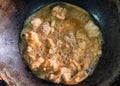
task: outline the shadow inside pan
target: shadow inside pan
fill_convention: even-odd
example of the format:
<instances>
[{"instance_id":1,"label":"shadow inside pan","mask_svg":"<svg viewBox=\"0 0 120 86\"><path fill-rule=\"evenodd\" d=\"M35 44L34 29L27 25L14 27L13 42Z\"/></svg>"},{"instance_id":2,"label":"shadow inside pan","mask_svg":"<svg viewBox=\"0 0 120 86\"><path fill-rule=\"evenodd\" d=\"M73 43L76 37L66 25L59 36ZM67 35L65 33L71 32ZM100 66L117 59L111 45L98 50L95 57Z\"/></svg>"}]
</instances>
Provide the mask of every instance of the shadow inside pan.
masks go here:
<instances>
[{"instance_id":1,"label":"shadow inside pan","mask_svg":"<svg viewBox=\"0 0 120 86\"><path fill-rule=\"evenodd\" d=\"M0 80L0 85L3 86L8 86L8 85L4 80Z\"/></svg>"}]
</instances>

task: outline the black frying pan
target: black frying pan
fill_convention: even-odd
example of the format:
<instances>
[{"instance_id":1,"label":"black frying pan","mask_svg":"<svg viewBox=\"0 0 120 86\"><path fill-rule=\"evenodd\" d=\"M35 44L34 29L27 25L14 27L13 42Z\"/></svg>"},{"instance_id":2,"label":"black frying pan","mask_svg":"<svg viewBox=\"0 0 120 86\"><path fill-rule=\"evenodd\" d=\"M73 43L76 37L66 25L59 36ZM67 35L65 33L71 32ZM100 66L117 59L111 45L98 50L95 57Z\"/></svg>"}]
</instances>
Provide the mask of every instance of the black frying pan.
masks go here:
<instances>
[{"instance_id":1,"label":"black frying pan","mask_svg":"<svg viewBox=\"0 0 120 86\"><path fill-rule=\"evenodd\" d=\"M104 41L103 48L103 54L99 61L99 62L94 72L94 73L81 83L77 86L111 86L112 83L118 75L120 71L120 20L117 7L114 1L112 0L63 0L15 0L0 0L0 76L11 86L15 85L18 86L62 86L61 84L59 85L55 84L39 79L30 72L26 67L22 60L19 49L18 45L20 32L21 32L24 21L28 16L42 7L50 3L57 2L67 2L81 7L89 12L93 17L99 25L103 34Z\"/></svg>"}]
</instances>

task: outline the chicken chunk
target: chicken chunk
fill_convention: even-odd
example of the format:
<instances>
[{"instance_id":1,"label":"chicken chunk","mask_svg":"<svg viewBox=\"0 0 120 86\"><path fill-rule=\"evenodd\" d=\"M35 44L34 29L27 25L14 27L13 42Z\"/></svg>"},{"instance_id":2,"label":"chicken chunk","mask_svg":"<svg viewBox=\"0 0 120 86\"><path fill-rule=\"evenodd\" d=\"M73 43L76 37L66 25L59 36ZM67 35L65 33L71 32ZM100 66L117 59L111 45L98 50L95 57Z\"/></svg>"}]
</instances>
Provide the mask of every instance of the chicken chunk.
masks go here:
<instances>
[{"instance_id":1,"label":"chicken chunk","mask_svg":"<svg viewBox=\"0 0 120 86\"><path fill-rule=\"evenodd\" d=\"M34 29L36 29L42 24L42 20L39 18L35 18L31 21L31 25L32 24Z\"/></svg>"},{"instance_id":2,"label":"chicken chunk","mask_svg":"<svg viewBox=\"0 0 120 86\"><path fill-rule=\"evenodd\" d=\"M72 74L71 72L65 72L62 76L63 79L66 84L67 81L68 83L71 78Z\"/></svg>"},{"instance_id":3,"label":"chicken chunk","mask_svg":"<svg viewBox=\"0 0 120 86\"><path fill-rule=\"evenodd\" d=\"M66 18L66 14L67 12L66 8L63 8L59 6L57 6L53 8L52 11L52 15L57 17L59 19L64 20Z\"/></svg>"},{"instance_id":4,"label":"chicken chunk","mask_svg":"<svg viewBox=\"0 0 120 86\"><path fill-rule=\"evenodd\" d=\"M86 71L81 71L79 72L70 80L65 84L71 85L76 84L84 80L88 75Z\"/></svg>"},{"instance_id":5,"label":"chicken chunk","mask_svg":"<svg viewBox=\"0 0 120 86\"><path fill-rule=\"evenodd\" d=\"M52 28L50 26L49 22L44 22L42 25L41 30L42 28L43 33L47 36L50 32Z\"/></svg>"},{"instance_id":6,"label":"chicken chunk","mask_svg":"<svg viewBox=\"0 0 120 86\"><path fill-rule=\"evenodd\" d=\"M60 83L61 81L61 75L59 76L60 75L50 74L49 79L55 82L56 83Z\"/></svg>"},{"instance_id":7,"label":"chicken chunk","mask_svg":"<svg viewBox=\"0 0 120 86\"><path fill-rule=\"evenodd\" d=\"M85 28L87 32L89 37L96 37L100 34L99 27L95 25L93 21L89 20L85 26Z\"/></svg>"},{"instance_id":8,"label":"chicken chunk","mask_svg":"<svg viewBox=\"0 0 120 86\"><path fill-rule=\"evenodd\" d=\"M79 31L77 31L76 34L75 34L77 39L82 39L83 40L87 39L87 38L86 34L83 33Z\"/></svg>"},{"instance_id":9,"label":"chicken chunk","mask_svg":"<svg viewBox=\"0 0 120 86\"><path fill-rule=\"evenodd\" d=\"M25 33L25 38L28 42L29 40L28 44L30 47L34 49L35 48L39 48L41 46L41 42L39 40L38 34L36 32L30 31L27 33Z\"/></svg>"},{"instance_id":10,"label":"chicken chunk","mask_svg":"<svg viewBox=\"0 0 120 86\"><path fill-rule=\"evenodd\" d=\"M91 60L90 62L90 58L84 58L83 65L83 70L87 70L89 68Z\"/></svg>"},{"instance_id":11,"label":"chicken chunk","mask_svg":"<svg viewBox=\"0 0 120 86\"><path fill-rule=\"evenodd\" d=\"M33 62L31 68L34 70L40 66L44 61L44 60L41 56L38 60Z\"/></svg>"},{"instance_id":12,"label":"chicken chunk","mask_svg":"<svg viewBox=\"0 0 120 86\"><path fill-rule=\"evenodd\" d=\"M67 82L71 79L72 73L72 72L70 68L62 67L60 73L62 76L61 78L65 81L63 82Z\"/></svg>"},{"instance_id":13,"label":"chicken chunk","mask_svg":"<svg viewBox=\"0 0 120 86\"><path fill-rule=\"evenodd\" d=\"M76 41L74 34L75 33L69 32L68 35L65 36L64 39L67 43L73 44L77 42Z\"/></svg>"},{"instance_id":14,"label":"chicken chunk","mask_svg":"<svg viewBox=\"0 0 120 86\"><path fill-rule=\"evenodd\" d=\"M47 39L49 43L51 48L54 48L55 46L55 44L51 38L47 38Z\"/></svg>"},{"instance_id":15,"label":"chicken chunk","mask_svg":"<svg viewBox=\"0 0 120 86\"><path fill-rule=\"evenodd\" d=\"M54 27L56 23L55 19L54 21L53 19L51 22L51 27Z\"/></svg>"},{"instance_id":16,"label":"chicken chunk","mask_svg":"<svg viewBox=\"0 0 120 86\"><path fill-rule=\"evenodd\" d=\"M59 60L58 62L56 58L52 58L52 59L47 60L50 62L50 66L52 67L54 71L57 71L59 66Z\"/></svg>"},{"instance_id":17,"label":"chicken chunk","mask_svg":"<svg viewBox=\"0 0 120 86\"><path fill-rule=\"evenodd\" d=\"M55 54L56 50L56 48L52 48L50 49L49 50L50 55L51 54Z\"/></svg>"}]
</instances>

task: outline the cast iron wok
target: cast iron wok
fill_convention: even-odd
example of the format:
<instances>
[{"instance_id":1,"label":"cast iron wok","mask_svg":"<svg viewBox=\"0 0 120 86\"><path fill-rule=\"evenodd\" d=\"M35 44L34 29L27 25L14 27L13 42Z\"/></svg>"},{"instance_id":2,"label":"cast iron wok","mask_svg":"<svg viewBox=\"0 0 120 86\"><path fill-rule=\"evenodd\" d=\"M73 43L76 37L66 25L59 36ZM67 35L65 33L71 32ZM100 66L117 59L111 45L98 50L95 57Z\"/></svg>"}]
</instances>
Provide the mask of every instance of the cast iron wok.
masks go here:
<instances>
[{"instance_id":1,"label":"cast iron wok","mask_svg":"<svg viewBox=\"0 0 120 86\"><path fill-rule=\"evenodd\" d=\"M16 85L15 86L59 86L56 84L55 84L39 79L34 75L31 73L22 60L18 44L19 44L19 36L23 26L23 24L26 18L31 14L36 11L40 8L50 3L55 2L59 2L61 1L70 3L81 7L88 11L94 18L99 26L100 26L102 34L103 34L104 42L102 50L103 50L103 54L100 59L98 64L94 72L94 73L81 83L77 85L80 86L110 86L115 79L119 74L120 70L120 23L118 11L117 7L114 1L112 0L68 0L70 1L64 0L0 0L0 75L4 81L5 80L10 86ZM62 84L59 85L60 86L62 86Z\"/></svg>"}]
</instances>

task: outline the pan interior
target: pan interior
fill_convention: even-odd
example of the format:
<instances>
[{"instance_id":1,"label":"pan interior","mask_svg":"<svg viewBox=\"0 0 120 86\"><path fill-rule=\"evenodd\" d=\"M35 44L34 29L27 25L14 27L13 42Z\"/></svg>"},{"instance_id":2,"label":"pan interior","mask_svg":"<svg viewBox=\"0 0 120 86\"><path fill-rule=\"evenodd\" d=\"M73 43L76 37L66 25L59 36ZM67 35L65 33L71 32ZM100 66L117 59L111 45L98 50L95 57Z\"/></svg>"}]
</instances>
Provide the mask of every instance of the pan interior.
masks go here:
<instances>
[{"instance_id":1,"label":"pan interior","mask_svg":"<svg viewBox=\"0 0 120 86\"><path fill-rule=\"evenodd\" d=\"M27 64L34 74L35 74L40 78L45 79L49 79L50 81L49 77L53 74L58 72L52 71L50 69L54 70L54 68L48 68L48 73L44 70L44 66L45 68L47 67L43 65L48 63L45 60L42 65L40 64L37 68L33 69L34 62L33 58L31 62L31 55L34 56L34 58L38 59L42 57L43 61L46 58L46 60L53 60L56 55L58 56L55 58L61 58L62 60L66 58L68 61L72 60L78 61L78 66L84 70L89 75L91 75L102 53L101 49L103 38L102 40L102 35L99 28L95 23L94 19L90 16L88 12L81 8L74 5L62 2L56 2L58 3L53 3L44 7L37 11L27 18L27 20L25 21L23 29L21 35L21 47L23 58ZM66 64L72 64L73 63L65 63L60 60L61 63L59 64L64 64L66 65L62 65L62 67L73 67L71 66ZM80 70L83 71L80 68L79 72L78 69L73 70L78 72L74 74L76 74L77 77L78 75ZM57 49L55 53L46 52L52 50ZM61 43L61 49L57 48L60 47L60 46L56 44L61 41L62 45ZM71 84L74 84L75 76L71 82ZM65 81L62 83L69 84L70 84L70 82ZM85 66L88 68L84 68L85 64L89 65L90 66ZM37 40L40 42L36 44L35 41ZM29 53L29 48L33 49ZM46 51L40 51L44 49L45 47ZM41 54L40 53L40 52L45 53L45 55ZM61 50L64 45L65 49ZM48 75L47 76L44 74L42 72L46 73ZM65 47L67 43L68 47L69 46L69 48L67 47ZM40 56L39 58L35 57L38 56L39 55ZM59 81L57 82L53 80L54 82L59 83ZM52 46L55 45L55 47L49 47ZM36 27L36 24L40 24L38 25ZM42 42L43 44L39 46ZM50 43L50 46L48 46L49 44L47 43ZM50 57L52 58L47 58L45 57ZM37 64L40 63L39 61ZM68 37L69 35L70 37L70 38ZM69 54L73 53L72 54L72 55ZM55 62L54 66L56 64ZM71 71L73 71L72 68ZM34 45L36 46L31 46ZM39 47L34 47L37 46ZM58 59L56 60L59 61ZM42 69L43 66L43 71ZM53 72L55 73L51 73L52 72ZM51 43L52 41L52 45Z\"/></svg>"}]
</instances>

